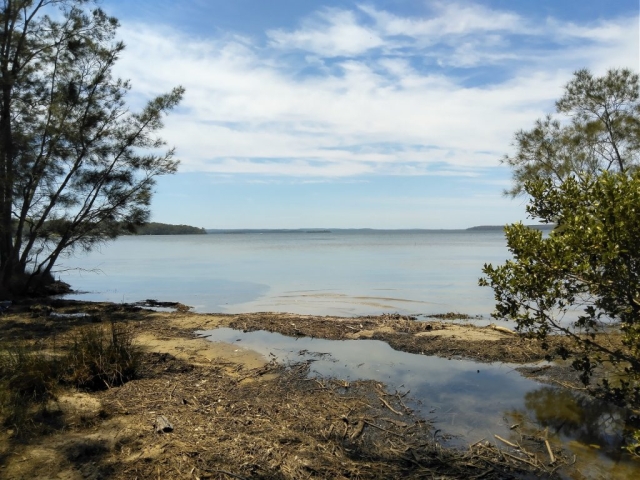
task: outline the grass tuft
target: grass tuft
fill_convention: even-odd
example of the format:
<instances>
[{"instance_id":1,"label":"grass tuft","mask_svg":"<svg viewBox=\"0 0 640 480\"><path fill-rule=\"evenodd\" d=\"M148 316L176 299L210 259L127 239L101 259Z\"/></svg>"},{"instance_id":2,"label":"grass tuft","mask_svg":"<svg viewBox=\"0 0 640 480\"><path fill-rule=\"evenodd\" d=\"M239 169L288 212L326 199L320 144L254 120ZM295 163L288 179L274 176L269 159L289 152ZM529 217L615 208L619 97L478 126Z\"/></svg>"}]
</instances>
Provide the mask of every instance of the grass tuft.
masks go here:
<instances>
[{"instance_id":1,"label":"grass tuft","mask_svg":"<svg viewBox=\"0 0 640 480\"><path fill-rule=\"evenodd\" d=\"M68 356L67 381L80 388L90 390L99 390L123 384L137 376L140 365L140 350L133 342L133 334L130 328L122 324L112 323L110 327L98 326L86 327L73 337Z\"/></svg>"},{"instance_id":2,"label":"grass tuft","mask_svg":"<svg viewBox=\"0 0 640 480\"><path fill-rule=\"evenodd\" d=\"M38 412L44 413L49 402L56 399L56 393L61 385L70 386L86 390L101 390L122 384L136 377L139 371L141 359L140 349L133 342L133 334L130 328L123 324L113 323L108 326L87 326L49 351L26 343L0 348L0 417L6 426L12 426L21 431L36 419Z\"/></svg>"}]
</instances>

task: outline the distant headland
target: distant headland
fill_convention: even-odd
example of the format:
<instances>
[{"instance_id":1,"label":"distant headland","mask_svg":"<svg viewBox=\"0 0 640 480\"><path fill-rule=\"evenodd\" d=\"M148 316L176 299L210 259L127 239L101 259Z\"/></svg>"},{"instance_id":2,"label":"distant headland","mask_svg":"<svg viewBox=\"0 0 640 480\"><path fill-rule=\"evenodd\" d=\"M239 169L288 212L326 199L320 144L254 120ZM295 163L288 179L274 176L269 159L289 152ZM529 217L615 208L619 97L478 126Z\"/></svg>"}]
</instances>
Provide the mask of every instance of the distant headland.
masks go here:
<instances>
[{"instance_id":1,"label":"distant headland","mask_svg":"<svg viewBox=\"0 0 640 480\"><path fill-rule=\"evenodd\" d=\"M187 225L177 225L154 222L150 222L136 228L135 235L182 235L205 234L207 233L205 229Z\"/></svg>"}]
</instances>

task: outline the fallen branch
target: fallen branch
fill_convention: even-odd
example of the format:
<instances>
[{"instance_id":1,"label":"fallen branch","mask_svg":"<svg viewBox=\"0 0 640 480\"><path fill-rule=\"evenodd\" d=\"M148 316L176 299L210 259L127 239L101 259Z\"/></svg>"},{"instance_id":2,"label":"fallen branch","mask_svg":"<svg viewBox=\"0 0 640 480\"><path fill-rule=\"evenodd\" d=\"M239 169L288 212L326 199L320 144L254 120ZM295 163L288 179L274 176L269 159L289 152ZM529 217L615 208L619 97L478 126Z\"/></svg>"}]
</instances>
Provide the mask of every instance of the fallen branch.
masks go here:
<instances>
[{"instance_id":1,"label":"fallen branch","mask_svg":"<svg viewBox=\"0 0 640 480\"><path fill-rule=\"evenodd\" d=\"M545 439L544 442L546 446L550 459L550 464L556 463L555 462L555 457L552 451L548 440Z\"/></svg>"},{"instance_id":2,"label":"fallen branch","mask_svg":"<svg viewBox=\"0 0 640 480\"><path fill-rule=\"evenodd\" d=\"M394 409L388 402L383 399L384 398L379 397L380 401L390 410L394 413L400 416L403 416L403 413L399 411Z\"/></svg>"},{"instance_id":3,"label":"fallen branch","mask_svg":"<svg viewBox=\"0 0 640 480\"><path fill-rule=\"evenodd\" d=\"M520 449L521 448L517 445L503 438L496 434L494 437L505 444L511 447L516 449Z\"/></svg>"}]
</instances>

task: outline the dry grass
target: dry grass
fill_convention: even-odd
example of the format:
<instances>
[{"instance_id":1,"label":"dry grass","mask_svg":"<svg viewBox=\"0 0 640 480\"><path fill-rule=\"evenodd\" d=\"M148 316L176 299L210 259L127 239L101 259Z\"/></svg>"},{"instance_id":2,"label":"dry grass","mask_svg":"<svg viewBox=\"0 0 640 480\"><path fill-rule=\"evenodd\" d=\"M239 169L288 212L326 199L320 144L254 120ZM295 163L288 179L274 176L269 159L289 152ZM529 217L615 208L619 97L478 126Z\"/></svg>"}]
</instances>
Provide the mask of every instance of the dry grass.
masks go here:
<instances>
[{"instance_id":1,"label":"dry grass","mask_svg":"<svg viewBox=\"0 0 640 480\"><path fill-rule=\"evenodd\" d=\"M133 336L131 328L123 324L112 323L107 327L100 325L89 325L61 338L52 337L46 341L18 343L14 338L11 344L0 349L0 416L6 426L10 426L21 436L43 432L35 418L46 416L48 406L62 388L73 387L89 391L94 391L120 385L136 377L140 362L140 350L133 342Z\"/></svg>"},{"instance_id":2,"label":"dry grass","mask_svg":"<svg viewBox=\"0 0 640 480\"><path fill-rule=\"evenodd\" d=\"M221 361L206 367L194 367L167 356L156 355L146 378L102 393L101 398L106 409L114 415L126 415L134 425L128 437L123 436L114 454L121 460L108 464L111 478L189 478L288 479L473 478L514 478L526 472L542 477L553 476L554 469L564 463L561 459L550 468L544 451L538 457L515 451L508 453L486 443L477 444L465 452L443 448L428 423L414 416L404 403L402 395L385 392L382 385L369 381L348 383L338 379L314 379L308 377L308 364L303 363L286 368L273 363L259 369L245 370ZM159 415L165 416L175 427L172 433L158 434L153 432L154 419Z\"/></svg>"},{"instance_id":3,"label":"dry grass","mask_svg":"<svg viewBox=\"0 0 640 480\"><path fill-rule=\"evenodd\" d=\"M140 349L133 343L133 333L131 328L121 323L111 323L109 327L99 325L86 327L73 335L65 360L67 367L67 373L64 379L81 389L98 390L124 384L137 376L140 362Z\"/></svg>"}]
</instances>

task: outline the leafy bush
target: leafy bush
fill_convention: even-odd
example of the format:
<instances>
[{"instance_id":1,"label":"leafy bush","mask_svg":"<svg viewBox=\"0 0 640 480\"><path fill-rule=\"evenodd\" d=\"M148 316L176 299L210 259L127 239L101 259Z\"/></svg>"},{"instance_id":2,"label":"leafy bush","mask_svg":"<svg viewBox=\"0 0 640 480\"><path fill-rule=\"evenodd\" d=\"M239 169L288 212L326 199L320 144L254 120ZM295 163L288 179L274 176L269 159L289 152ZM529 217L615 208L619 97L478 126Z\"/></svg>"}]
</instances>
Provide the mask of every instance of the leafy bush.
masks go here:
<instances>
[{"instance_id":1,"label":"leafy bush","mask_svg":"<svg viewBox=\"0 0 640 480\"><path fill-rule=\"evenodd\" d=\"M545 239L539 231L516 224L505 227L508 247L514 257L501 266L485 265L483 271L486 276L479 283L493 288L497 303L495 316L515 321L518 330L543 339L549 334L562 334L574 340L574 366L581 374L582 381L588 385L596 367L607 364L608 376L617 380L603 379L600 391L616 403L640 409L640 170L631 174L603 172L599 177L587 177L581 182L569 177L559 188L554 188L549 180L526 183L527 192L532 196L526 211L533 217L548 223L555 220L557 228ZM622 334L622 344L613 344L605 334L617 326Z\"/></svg>"}]
</instances>

